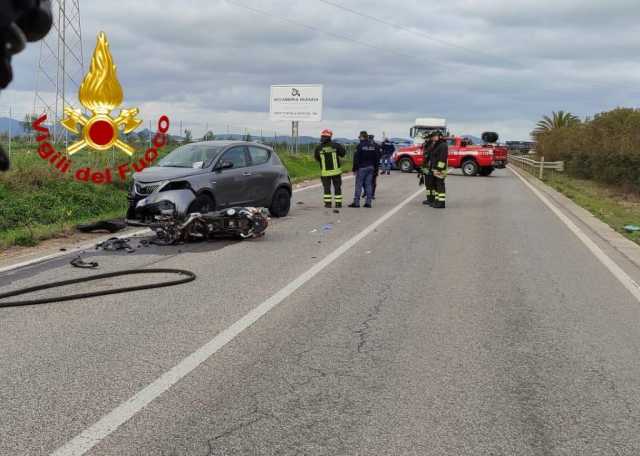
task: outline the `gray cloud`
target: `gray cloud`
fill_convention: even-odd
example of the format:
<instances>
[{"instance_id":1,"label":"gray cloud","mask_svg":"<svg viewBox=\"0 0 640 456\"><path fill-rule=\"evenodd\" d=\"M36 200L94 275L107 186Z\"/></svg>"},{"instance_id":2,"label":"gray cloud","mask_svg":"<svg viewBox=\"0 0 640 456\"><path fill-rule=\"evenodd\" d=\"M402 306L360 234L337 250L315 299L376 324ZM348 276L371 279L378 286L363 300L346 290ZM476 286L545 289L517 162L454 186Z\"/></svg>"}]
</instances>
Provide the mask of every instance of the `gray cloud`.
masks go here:
<instances>
[{"instance_id":1,"label":"gray cloud","mask_svg":"<svg viewBox=\"0 0 640 456\"><path fill-rule=\"evenodd\" d=\"M635 105L640 91L640 66L635 60L640 18L640 4L635 1L557 0L452 0L446 2L347 0L333 1L411 30L395 29L314 0L293 3L282 0L236 0L252 8L266 11L276 17L258 14L223 0L160 1L138 0L119 10L109 1L83 5L85 55L90 57L98 30L106 30L128 102L142 104L155 115L162 111L194 127L195 132L207 126L243 123L248 127L285 131L286 124L271 125L267 115L269 85L280 83L324 83L326 98L326 122L340 134L353 136L362 127L404 136L413 118L424 115L446 115L454 128L469 129L463 132L476 134L488 127L506 133L502 136L525 139L536 120L548 111L566 108L584 116L620 105ZM2 102L25 103L33 86L34 64L38 49L36 45L16 59L14 94L3 95ZM315 133L321 125L303 125L303 132ZM289 21L305 23L329 34L295 25ZM449 42L450 46L431 40L426 35Z\"/></svg>"}]
</instances>

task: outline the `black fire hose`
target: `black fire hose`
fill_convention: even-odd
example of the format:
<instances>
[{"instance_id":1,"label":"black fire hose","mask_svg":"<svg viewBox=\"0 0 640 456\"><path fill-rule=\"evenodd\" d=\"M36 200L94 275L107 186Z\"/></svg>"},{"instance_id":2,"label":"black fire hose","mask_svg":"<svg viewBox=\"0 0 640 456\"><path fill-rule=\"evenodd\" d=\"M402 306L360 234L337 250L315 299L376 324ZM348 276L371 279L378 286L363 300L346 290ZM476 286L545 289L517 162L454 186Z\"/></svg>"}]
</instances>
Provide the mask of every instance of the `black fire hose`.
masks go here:
<instances>
[{"instance_id":1,"label":"black fire hose","mask_svg":"<svg viewBox=\"0 0 640 456\"><path fill-rule=\"evenodd\" d=\"M190 282L195 280L196 276L193 272L179 269L146 269L144 270L125 270L95 275L87 277L49 283L1 294L0 295L0 301L4 299L44 290L56 288L74 284L84 283L103 279L123 276L128 275L151 274L171 274L183 276L182 278L176 280L128 287L118 288L100 291L83 293L58 297L37 299L25 301L4 302L0 302L0 308L27 306L41 304L74 300L144 290L174 286Z\"/></svg>"}]
</instances>

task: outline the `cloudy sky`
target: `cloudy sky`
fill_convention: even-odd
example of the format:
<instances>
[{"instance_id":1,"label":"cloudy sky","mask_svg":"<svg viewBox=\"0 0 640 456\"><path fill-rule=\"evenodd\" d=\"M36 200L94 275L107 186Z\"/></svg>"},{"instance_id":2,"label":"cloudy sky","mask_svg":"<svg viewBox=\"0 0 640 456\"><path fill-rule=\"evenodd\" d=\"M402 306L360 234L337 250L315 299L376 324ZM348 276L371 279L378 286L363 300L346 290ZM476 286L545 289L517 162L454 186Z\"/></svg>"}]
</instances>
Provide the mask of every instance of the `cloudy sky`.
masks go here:
<instances>
[{"instance_id":1,"label":"cloudy sky","mask_svg":"<svg viewBox=\"0 0 640 456\"><path fill-rule=\"evenodd\" d=\"M640 42L640 1L636 0L286 0L131 0L125 9L112 6L117 2L80 1L86 61L93 51L98 30L107 32L128 106L140 106L146 119L169 114L176 134L180 121L198 136L206 128L239 132L241 128L286 134L289 125L268 121L269 86L273 84L320 83L325 87L324 122L301 124L301 134L317 135L321 128L330 127L340 136L354 137L363 128L380 135L405 136L416 117L446 116L453 132L478 135L485 130L499 131L504 139L526 139L536 120L553 110L567 109L582 117L619 106L637 106L640 93L640 64L637 59ZM28 50L14 59L16 76L12 89L0 95L0 116L11 106L15 113L32 111L38 44Z\"/></svg>"}]
</instances>

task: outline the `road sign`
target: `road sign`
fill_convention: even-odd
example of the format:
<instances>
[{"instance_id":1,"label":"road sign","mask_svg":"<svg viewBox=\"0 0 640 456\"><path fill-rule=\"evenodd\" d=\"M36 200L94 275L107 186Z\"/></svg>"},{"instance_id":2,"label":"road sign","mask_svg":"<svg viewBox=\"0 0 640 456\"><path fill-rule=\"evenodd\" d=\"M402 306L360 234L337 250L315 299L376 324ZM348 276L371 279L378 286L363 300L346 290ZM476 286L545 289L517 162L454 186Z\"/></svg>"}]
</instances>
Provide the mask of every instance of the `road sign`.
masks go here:
<instances>
[{"instance_id":1,"label":"road sign","mask_svg":"<svg viewBox=\"0 0 640 456\"><path fill-rule=\"evenodd\" d=\"M323 99L323 85L303 85L277 85L271 86L270 107L270 119L273 121L322 121Z\"/></svg>"}]
</instances>

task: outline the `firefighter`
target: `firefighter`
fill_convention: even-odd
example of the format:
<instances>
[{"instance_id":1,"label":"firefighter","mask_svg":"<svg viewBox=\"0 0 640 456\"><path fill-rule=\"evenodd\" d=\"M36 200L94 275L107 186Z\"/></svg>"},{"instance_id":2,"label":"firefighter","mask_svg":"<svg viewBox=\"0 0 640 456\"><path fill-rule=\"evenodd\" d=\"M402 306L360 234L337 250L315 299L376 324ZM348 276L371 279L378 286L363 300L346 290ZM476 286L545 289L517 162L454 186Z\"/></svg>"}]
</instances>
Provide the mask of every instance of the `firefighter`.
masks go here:
<instances>
[{"instance_id":1,"label":"firefighter","mask_svg":"<svg viewBox=\"0 0 640 456\"><path fill-rule=\"evenodd\" d=\"M373 179L376 167L379 160L378 147L370 141L366 131L362 131L359 136L360 142L357 147L353 162L353 171L356 175L354 202L348 207L360 208L360 199L363 186L366 193L365 208L371 208L373 196Z\"/></svg>"},{"instance_id":2,"label":"firefighter","mask_svg":"<svg viewBox=\"0 0 640 456\"><path fill-rule=\"evenodd\" d=\"M424 177L424 183L425 183L427 199L423 201L423 204L431 206L435 203L435 184L431 160L431 156L434 145L432 133L426 133L423 137L425 141L423 147L424 163L423 161L422 173Z\"/></svg>"},{"instance_id":3,"label":"firefighter","mask_svg":"<svg viewBox=\"0 0 640 456\"><path fill-rule=\"evenodd\" d=\"M324 204L325 208L331 208L334 198L336 210L342 207L343 200L342 189L342 171L340 159L346 156L346 149L340 144L332 141L333 133L330 129L324 129L321 134L321 142L316 148L314 154L316 160L320 163L321 169L321 180L324 192ZM333 194L332 191L332 184L333 186Z\"/></svg>"},{"instance_id":4,"label":"firefighter","mask_svg":"<svg viewBox=\"0 0 640 456\"><path fill-rule=\"evenodd\" d=\"M431 151L430 159L433 177L434 177L435 199L433 206L435 208L444 209L446 205L446 195L445 180L447 176L448 164L448 146L442 132L436 131L432 139L433 143L433 147Z\"/></svg>"}]
</instances>

